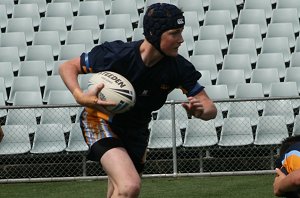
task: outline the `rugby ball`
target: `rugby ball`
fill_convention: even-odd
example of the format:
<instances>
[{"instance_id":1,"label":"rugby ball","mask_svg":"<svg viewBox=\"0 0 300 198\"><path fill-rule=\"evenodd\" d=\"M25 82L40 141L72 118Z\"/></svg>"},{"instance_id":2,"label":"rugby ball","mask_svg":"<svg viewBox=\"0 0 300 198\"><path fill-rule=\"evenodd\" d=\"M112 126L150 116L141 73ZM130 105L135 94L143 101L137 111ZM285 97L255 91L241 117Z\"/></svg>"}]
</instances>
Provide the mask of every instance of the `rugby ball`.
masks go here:
<instances>
[{"instance_id":1,"label":"rugby ball","mask_svg":"<svg viewBox=\"0 0 300 198\"><path fill-rule=\"evenodd\" d=\"M93 74L88 83L88 88L97 84L102 83L104 84L104 88L101 91L98 96L101 100L108 101L113 101L118 105L114 106L105 107L108 111L115 114L122 113L126 112L127 111L134 106L136 98L135 90L134 89L131 83L123 76L117 73L109 71L104 71L97 73Z\"/></svg>"}]
</instances>

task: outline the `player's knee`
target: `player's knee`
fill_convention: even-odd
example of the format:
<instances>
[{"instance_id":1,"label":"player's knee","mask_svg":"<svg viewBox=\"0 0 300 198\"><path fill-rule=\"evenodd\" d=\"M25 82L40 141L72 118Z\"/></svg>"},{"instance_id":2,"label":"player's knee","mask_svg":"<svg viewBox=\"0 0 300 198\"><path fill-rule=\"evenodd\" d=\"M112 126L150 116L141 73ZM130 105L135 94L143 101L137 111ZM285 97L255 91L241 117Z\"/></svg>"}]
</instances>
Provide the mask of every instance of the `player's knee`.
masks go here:
<instances>
[{"instance_id":1,"label":"player's knee","mask_svg":"<svg viewBox=\"0 0 300 198\"><path fill-rule=\"evenodd\" d=\"M125 183L118 187L119 195L121 197L135 198L138 197L139 193L140 193L141 185L141 181L139 180L135 181L130 181Z\"/></svg>"}]
</instances>

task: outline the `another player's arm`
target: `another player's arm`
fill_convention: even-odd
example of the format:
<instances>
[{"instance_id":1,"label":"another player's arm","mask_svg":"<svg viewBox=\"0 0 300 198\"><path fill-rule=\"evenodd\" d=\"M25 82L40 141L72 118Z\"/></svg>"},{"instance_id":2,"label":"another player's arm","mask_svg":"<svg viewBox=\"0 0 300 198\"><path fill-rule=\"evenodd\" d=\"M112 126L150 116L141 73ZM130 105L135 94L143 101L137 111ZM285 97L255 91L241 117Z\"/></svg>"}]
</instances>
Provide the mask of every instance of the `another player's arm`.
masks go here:
<instances>
[{"instance_id":1,"label":"another player's arm","mask_svg":"<svg viewBox=\"0 0 300 198\"><path fill-rule=\"evenodd\" d=\"M278 196L282 196L283 195L287 192L291 192L300 189L300 169L296 170L292 172L287 175L284 174L281 170L277 168L276 170L277 176L275 177L273 185L274 195Z\"/></svg>"},{"instance_id":2,"label":"another player's arm","mask_svg":"<svg viewBox=\"0 0 300 198\"><path fill-rule=\"evenodd\" d=\"M213 119L216 117L217 113L217 109L213 102L208 96L204 90L203 90L193 97L188 97L188 103L182 103L182 105L190 115L194 115L193 116L204 120L208 120Z\"/></svg>"},{"instance_id":3,"label":"another player's arm","mask_svg":"<svg viewBox=\"0 0 300 198\"><path fill-rule=\"evenodd\" d=\"M59 73L60 75L67 87L73 95L76 101L80 104L87 107L91 107L103 112L106 112L102 106L113 105L115 105L115 103L108 101L103 101L101 100L97 97L99 92L101 91L104 86L103 84L99 84L93 87L86 92L82 91L78 82L78 76L81 72L82 74L80 62L80 57L78 57L67 61L60 65L59 69Z\"/></svg>"}]
</instances>

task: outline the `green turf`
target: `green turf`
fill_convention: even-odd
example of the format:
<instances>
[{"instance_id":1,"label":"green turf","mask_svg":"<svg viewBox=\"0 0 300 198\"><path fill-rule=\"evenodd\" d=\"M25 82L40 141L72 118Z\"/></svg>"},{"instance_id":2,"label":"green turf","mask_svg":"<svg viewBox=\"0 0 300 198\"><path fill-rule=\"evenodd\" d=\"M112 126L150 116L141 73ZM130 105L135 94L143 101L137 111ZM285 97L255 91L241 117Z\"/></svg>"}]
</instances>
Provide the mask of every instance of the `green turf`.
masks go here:
<instances>
[{"instance_id":1,"label":"green turf","mask_svg":"<svg viewBox=\"0 0 300 198\"><path fill-rule=\"evenodd\" d=\"M233 176L211 177L191 177L169 178L149 178L143 179L143 184L140 198L221 198L274 198L272 190L273 175L256 175L254 176ZM94 197L105 198L107 184L105 180L96 181L83 181L61 182L31 183L5 184L0 184L0 197L15 198L89 198Z\"/></svg>"}]
</instances>

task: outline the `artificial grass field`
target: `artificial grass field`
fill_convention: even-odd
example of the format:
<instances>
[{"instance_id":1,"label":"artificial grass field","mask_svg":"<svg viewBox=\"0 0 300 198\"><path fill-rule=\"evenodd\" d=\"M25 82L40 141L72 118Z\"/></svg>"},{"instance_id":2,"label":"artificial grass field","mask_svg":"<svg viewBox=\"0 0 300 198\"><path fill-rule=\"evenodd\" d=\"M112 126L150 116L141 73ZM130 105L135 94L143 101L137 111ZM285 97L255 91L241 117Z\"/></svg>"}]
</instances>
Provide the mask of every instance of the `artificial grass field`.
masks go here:
<instances>
[{"instance_id":1,"label":"artificial grass field","mask_svg":"<svg viewBox=\"0 0 300 198\"><path fill-rule=\"evenodd\" d=\"M141 198L221 198L274 198L272 186L274 175L268 174L270 175L225 176L205 177L189 177L167 178L143 178L142 185ZM60 182L30 183L0 184L0 197L7 198L89 198L93 197L104 198L106 197L106 190L107 184L106 180L98 180L94 181L82 181Z\"/></svg>"}]
</instances>

